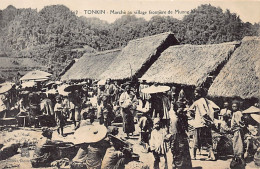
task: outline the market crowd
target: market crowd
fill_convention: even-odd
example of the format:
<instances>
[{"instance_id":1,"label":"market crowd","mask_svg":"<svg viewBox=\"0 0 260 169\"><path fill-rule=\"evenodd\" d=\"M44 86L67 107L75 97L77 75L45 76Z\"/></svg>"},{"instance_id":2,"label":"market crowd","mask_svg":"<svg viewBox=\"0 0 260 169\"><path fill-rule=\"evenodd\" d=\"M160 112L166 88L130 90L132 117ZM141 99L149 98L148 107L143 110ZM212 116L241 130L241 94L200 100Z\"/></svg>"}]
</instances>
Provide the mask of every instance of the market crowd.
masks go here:
<instances>
[{"instance_id":1,"label":"market crowd","mask_svg":"<svg viewBox=\"0 0 260 169\"><path fill-rule=\"evenodd\" d=\"M154 157L154 168L159 168L160 161L167 169L167 152L171 151L173 159L173 167L187 169L192 167L192 159L199 160L198 156L205 148L208 154L208 160L217 160L222 155L227 155L228 148L233 156L230 166L232 168L241 167L245 167L247 159L259 153L259 114L251 114L260 110L258 103L252 103L252 107L251 113L243 113L242 107L243 101L236 99L222 101L223 105L219 106L211 100L207 98L207 91L202 87L197 87L191 90L186 90L178 86L164 86L155 84L150 86L144 82L139 83L133 82L125 82L121 84L108 78L103 84L95 81L88 81L75 84L70 82L66 83L47 83L37 88L23 89L18 86L11 92L1 94L0 105L1 103L1 118L8 116L8 111L16 108L20 111L15 116L18 126L39 128L40 127L48 127L43 130L44 141L39 143L35 151L37 157L31 162L35 167L45 164L51 165L55 159L55 151L51 151L48 156L44 156L41 148L52 142L52 132L50 128L56 128L61 137L68 137L64 131L64 126L72 124L75 130L74 134L84 138L76 140L84 140L75 143L79 148L75 156L70 164L72 168L123 168L131 159L133 155L131 149L127 143L127 139L132 139L135 135L137 126L140 128L139 141L143 148L143 153L152 153ZM113 126L122 122L123 131L125 134L125 138L118 138L118 128ZM98 126L93 127L93 122L99 122Z\"/></svg>"}]
</instances>

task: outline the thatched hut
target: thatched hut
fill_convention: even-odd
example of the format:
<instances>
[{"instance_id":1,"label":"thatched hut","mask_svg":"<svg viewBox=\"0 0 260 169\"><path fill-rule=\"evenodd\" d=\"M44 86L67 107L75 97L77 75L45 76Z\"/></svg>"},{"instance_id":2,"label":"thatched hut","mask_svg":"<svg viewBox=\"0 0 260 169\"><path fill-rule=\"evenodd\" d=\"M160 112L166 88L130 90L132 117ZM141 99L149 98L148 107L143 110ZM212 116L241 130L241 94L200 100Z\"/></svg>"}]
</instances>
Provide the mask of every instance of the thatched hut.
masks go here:
<instances>
[{"instance_id":1,"label":"thatched hut","mask_svg":"<svg viewBox=\"0 0 260 169\"><path fill-rule=\"evenodd\" d=\"M119 54L121 50L120 49L116 49L114 50L110 50L96 53L92 54L86 54L84 55L76 62L73 65L61 78L62 81L67 80L74 80L93 79L99 79L100 74L102 74L107 68L115 59L118 54Z\"/></svg>"},{"instance_id":2,"label":"thatched hut","mask_svg":"<svg viewBox=\"0 0 260 169\"><path fill-rule=\"evenodd\" d=\"M231 42L227 43L207 45L184 45L172 46L163 52L159 58L149 69L142 77L141 79L146 80L146 82L151 83L157 82L158 83L167 83L184 85L191 86L200 86L207 81L208 77L216 74L219 70L224 65L239 43L237 42Z\"/></svg>"},{"instance_id":3,"label":"thatched hut","mask_svg":"<svg viewBox=\"0 0 260 169\"><path fill-rule=\"evenodd\" d=\"M260 98L260 37L245 37L242 41L241 45L232 55L228 62L220 72L209 89L208 95L215 97L239 97L243 99L250 98Z\"/></svg>"},{"instance_id":4,"label":"thatched hut","mask_svg":"<svg viewBox=\"0 0 260 169\"><path fill-rule=\"evenodd\" d=\"M126 47L122 49L122 51L111 64L104 73L101 74L100 78L105 79L110 78L116 80L124 80L134 78L138 78L142 76L148 69L158 58L162 52L170 46L179 44L178 40L175 37L173 33L169 32L146 37L130 41Z\"/></svg>"}]
</instances>

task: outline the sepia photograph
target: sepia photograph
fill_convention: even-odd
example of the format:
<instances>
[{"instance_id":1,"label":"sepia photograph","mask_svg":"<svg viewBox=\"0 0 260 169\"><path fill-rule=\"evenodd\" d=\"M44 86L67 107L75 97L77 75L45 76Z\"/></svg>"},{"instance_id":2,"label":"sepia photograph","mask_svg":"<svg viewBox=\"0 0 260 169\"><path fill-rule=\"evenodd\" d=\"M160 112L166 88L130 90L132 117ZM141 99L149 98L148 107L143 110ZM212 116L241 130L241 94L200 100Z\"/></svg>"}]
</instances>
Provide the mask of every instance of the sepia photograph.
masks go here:
<instances>
[{"instance_id":1,"label":"sepia photograph","mask_svg":"<svg viewBox=\"0 0 260 169\"><path fill-rule=\"evenodd\" d=\"M260 0L87 0L0 0L0 169L7 169L216 169L260 169L260 4Z\"/></svg>"}]
</instances>

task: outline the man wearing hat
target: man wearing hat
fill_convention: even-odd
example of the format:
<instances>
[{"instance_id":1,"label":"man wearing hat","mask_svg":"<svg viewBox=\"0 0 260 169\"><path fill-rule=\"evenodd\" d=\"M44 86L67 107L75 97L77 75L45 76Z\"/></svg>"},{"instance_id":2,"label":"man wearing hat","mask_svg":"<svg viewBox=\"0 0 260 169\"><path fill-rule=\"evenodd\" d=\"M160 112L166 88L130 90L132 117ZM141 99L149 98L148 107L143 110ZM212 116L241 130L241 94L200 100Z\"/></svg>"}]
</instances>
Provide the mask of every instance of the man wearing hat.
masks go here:
<instances>
[{"instance_id":1,"label":"man wearing hat","mask_svg":"<svg viewBox=\"0 0 260 169\"><path fill-rule=\"evenodd\" d=\"M209 160L215 160L215 156L213 150L213 146L211 130L212 124L213 126L214 114L215 110L219 110L220 108L213 102L205 98L205 91L204 89L200 87L196 87L194 93L196 101L191 105L189 109L190 113L194 115L195 116L194 120L195 122L193 127L195 128L194 133L194 141L193 154L193 158L196 159L196 150L201 148L203 142L204 143L205 143L209 151Z\"/></svg>"}]
</instances>

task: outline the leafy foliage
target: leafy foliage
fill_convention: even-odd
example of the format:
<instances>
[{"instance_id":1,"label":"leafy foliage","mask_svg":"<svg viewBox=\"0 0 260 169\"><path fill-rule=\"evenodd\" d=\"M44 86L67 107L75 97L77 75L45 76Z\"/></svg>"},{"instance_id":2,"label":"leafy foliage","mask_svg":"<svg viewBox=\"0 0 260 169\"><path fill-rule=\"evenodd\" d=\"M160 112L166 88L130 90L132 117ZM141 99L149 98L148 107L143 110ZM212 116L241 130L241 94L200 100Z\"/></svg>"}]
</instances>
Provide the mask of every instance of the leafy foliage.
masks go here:
<instances>
[{"instance_id":1,"label":"leafy foliage","mask_svg":"<svg viewBox=\"0 0 260 169\"><path fill-rule=\"evenodd\" d=\"M74 57L80 57L82 53L75 56L72 49L78 48L86 45L97 50L105 50L117 48L125 46L130 40L142 37L169 31L173 32L182 44L209 44L240 40L245 36L259 35L259 24L243 23L237 14L232 13L227 9L224 13L222 9L209 5L202 5L192 11L181 20L168 16L154 16L148 21L133 15L125 15L110 24L97 18L93 18L77 17L68 7L61 5L45 6L39 13L36 9L17 9L13 6L9 6L0 12L0 51L12 57L28 57L33 58L50 68L55 72L60 72Z\"/></svg>"}]
</instances>

